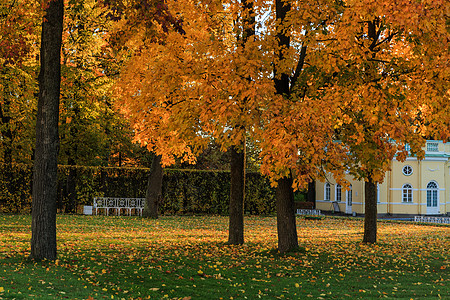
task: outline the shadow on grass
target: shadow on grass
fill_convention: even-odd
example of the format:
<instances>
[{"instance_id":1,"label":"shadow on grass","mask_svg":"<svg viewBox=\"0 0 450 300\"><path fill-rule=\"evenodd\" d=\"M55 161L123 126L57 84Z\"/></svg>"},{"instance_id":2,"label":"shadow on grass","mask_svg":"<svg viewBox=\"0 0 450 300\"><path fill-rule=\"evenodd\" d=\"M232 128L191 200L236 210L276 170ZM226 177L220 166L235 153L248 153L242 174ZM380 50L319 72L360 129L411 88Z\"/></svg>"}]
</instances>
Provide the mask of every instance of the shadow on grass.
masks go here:
<instances>
[{"instance_id":1,"label":"shadow on grass","mask_svg":"<svg viewBox=\"0 0 450 300\"><path fill-rule=\"evenodd\" d=\"M307 254L307 250L303 247L300 246L288 252L281 253L277 248L266 250L261 251L257 253L256 254L262 257L282 258L289 257L293 257L302 256L306 254Z\"/></svg>"}]
</instances>

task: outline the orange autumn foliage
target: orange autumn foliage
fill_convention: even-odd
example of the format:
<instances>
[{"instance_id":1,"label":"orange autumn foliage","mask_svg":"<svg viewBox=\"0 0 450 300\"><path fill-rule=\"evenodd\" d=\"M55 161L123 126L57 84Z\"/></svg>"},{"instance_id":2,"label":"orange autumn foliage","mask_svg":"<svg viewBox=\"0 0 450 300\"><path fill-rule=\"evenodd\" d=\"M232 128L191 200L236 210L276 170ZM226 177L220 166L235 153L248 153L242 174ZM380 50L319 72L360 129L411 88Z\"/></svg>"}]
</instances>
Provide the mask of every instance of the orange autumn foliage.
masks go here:
<instances>
[{"instance_id":1,"label":"orange autumn foliage","mask_svg":"<svg viewBox=\"0 0 450 300\"><path fill-rule=\"evenodd\" d=\"M183 20L183 34L172 30L155 42L129 44L133 54L123 71L115 93L121 98L120 107L133 123L137 140L162 156L164 165L172 164L176 156L192 162L212 136L225 149L242 141L242 132L231 130L237 125L243 125L252 141L261 148L261 171L275 181L292 172L296 188L330 171L341 181L349 165L355 177L364 178L369 174L376 181L381 182L391 160L400 150L399 159L405 159L405 142L420 158L424 136L438 136L445 141L449 136L448 49L449 35L445 21L448 16L449 4L445 1L413 2L405 1L383 1L375 3L368 1L290 1L290 11L281 22L275 16L274 3L255 0L254 5L258 32L244 44L238 39L242 31L241 4L235 1L168 1L167 5L172 14ZM276 94L273 79L275 67L279 74L290 74L290 97ZM281 31L290 39L289 47L278 49L277 35Z\"/></svg>"}]
</instances>

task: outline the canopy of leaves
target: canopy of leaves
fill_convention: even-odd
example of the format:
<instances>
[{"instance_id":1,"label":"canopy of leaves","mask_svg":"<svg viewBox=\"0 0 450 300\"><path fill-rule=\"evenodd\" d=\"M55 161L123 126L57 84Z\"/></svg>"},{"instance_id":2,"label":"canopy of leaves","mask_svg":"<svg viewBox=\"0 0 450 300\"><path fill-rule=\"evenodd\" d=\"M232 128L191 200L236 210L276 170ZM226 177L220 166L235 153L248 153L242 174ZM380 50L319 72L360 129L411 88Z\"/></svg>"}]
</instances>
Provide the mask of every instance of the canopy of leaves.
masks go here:
<instances>
[{"instance_id":1,"label":"canopy of leaves","mask_svg":"<svg viewBox=\"0 0 450 300\"><path fill-rule=\"evenodd\" d=\"M356 178L371 178L380 183L394 156L401 160L406 158L405 144L409 143L413 154L423 157L422 148L425 138L431 136L446 140L449 136L449 48L448 1L435 1L428 3L352 1L324 1L300 1L285 2L287 13L283 18L276 17L273 3L254 0L254 13L258 21L257 34L243 43L239 38L245 27L242 20L246 11L238 1L185 3L167 1L169 10L183 20L183 33L168 31L164 39L142 45L128 63L118 87L123 111L132 119L138 140L164 156L166 165L174 162L173 157L186 155L191 160L205 144L205 137L214 137L224 149L242 140L239 132L230 130L241 123L251 135L251 139L261 148L261 171L275 180L290 173L294 174L294 186L301 185L330 170L340 181L348 168ZM273 81L288 75L290 82L287 94L276 94ZM288 39L280 48L279 37Z\"/></svg>"}]
</instances>

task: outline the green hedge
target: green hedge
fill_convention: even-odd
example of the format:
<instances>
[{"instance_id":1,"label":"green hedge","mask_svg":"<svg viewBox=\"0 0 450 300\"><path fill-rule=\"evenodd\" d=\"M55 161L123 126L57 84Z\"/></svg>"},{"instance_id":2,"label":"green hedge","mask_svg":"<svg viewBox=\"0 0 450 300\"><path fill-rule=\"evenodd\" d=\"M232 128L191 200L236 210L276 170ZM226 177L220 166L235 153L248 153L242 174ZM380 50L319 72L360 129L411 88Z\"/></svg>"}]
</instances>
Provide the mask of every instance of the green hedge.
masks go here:
<instances>
[{"instance_id":1,"label":"green hedge","mask_svg":"<svg viewBox=\"0 0 450 300\"><path fill-rule=\"evenodd\" d=\"M32 176L32 166L21 164L0 164L0 210L6 212L20 212L29 210L31 202Z\"/></svg>"},{"instance_id":2,"label":"green hedge","mask_svg":"<svg viewBox=\"0 0 450 300\"><path fill-rule=\"evenodd\" d=\"M124 197L145 197L149 169L66 166L59 166L58 181L58 211L73 214L80 205L92 205L93 198L97 196ZM163 185L163 199L160 205L160 214L228 214L230 179L230 173L225 171L174 170L167 168L164 172ZM31 197L32 167L28 165L6 165L0 165L0 208L2 212L29 212L31 207ZM245 211L251 214L272 214L275 210L275 193L267 179L256 173L247 173Z\"/></svg>"}]
</instances>

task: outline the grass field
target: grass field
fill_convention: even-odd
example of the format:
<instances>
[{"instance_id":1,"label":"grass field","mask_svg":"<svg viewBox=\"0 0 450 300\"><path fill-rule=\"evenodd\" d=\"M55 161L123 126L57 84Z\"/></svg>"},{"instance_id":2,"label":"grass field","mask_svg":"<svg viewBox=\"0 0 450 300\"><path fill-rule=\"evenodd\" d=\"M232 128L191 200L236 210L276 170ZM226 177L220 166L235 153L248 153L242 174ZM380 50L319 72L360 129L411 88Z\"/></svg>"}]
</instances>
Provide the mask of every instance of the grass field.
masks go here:
<instances>
[{"instance_id":1,"label":"grass field","mask_svg":"<svg viewBox=\"0 0 450 300\"><path fill-rule=\"evenodd\" d=\"M322 220L297 219L299 239L305 251L284 255L276 254L276 219L272 217L246 217L245 224L246 245L240 246L226 245L228 218L219 216L166 216L154 221L135 217L118 217L58 215L58 261L38 263L28 261L31 217L23 215L0 215L0 299L198 299L360 299L383 298L416 299L450 299L450 268L449 263L450 227L387 222L379 222L378 244L374 245L362 244L363 221L354 219L326 218Z\"/></svg>"}]
</instances>

